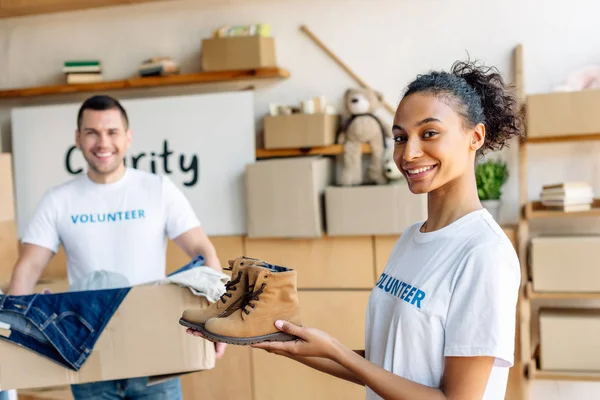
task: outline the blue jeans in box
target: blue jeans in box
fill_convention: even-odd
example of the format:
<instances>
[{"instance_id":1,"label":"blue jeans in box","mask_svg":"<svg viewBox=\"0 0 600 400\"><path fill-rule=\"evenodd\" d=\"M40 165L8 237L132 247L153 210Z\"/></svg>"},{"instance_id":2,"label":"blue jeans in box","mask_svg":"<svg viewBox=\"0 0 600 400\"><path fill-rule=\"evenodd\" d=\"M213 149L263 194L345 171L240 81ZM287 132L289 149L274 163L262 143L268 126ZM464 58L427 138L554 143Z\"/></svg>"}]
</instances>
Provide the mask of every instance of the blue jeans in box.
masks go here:
<instances>
[{"instance_id":1,"label":"blue jeans in box","mask_svg":"<svg viewBox=\"0 0 600 400\"><path fill-rule=\"evenodd\" d=\"M37 294L22 296L0 295L0 321L9 324L11 332L9 337L0 336L1 339L23 346L63 366L76 371L79 370L90 354L99 336L130 289L126 288L51 294Z\"/></svg>"}]
</instances>

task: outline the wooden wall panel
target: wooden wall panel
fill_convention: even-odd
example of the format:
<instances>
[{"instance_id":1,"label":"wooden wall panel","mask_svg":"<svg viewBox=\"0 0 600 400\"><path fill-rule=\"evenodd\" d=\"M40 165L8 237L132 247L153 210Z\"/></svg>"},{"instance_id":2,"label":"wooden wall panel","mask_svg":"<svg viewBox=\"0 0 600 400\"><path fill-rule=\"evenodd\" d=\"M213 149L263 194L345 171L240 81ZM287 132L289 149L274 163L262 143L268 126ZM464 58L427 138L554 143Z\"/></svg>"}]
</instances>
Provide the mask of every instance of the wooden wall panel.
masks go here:
<instances>
[{"instance_id":1,"label":"wooden wall panel","mask_svg":"<svg viewBox=\"0 0 600 400\"><path fill-rule=\"evenodd\" d=\"M365 398L365 391L364 387L335 378L312 369L289 359L268 353L263 350L253 349L254 400L274 400L284 398L288 400L327 400L332 399L359 400ZM302 324L322 330L328 333L353 350L364 349L365 316L370 290L353 291L349 290L339 291L316 291L304 290L299 292L301 306Z\"/></svg>"},{"instance_id":2,"label":"wooden wall panel","mask_svg":"<svg viewBox=\"0 0 600 400\"><path fill-rule=\"evenodd\" d=\"M374 284L374 259L372 237L367 236L363 237L324 237L320 239L245 239L245 249L248 256L258 258L276 264L292 268L298 271L298 287L304 289L327 289L331 288L342 289L371 289Z\"/></svg>"}]
</instances>

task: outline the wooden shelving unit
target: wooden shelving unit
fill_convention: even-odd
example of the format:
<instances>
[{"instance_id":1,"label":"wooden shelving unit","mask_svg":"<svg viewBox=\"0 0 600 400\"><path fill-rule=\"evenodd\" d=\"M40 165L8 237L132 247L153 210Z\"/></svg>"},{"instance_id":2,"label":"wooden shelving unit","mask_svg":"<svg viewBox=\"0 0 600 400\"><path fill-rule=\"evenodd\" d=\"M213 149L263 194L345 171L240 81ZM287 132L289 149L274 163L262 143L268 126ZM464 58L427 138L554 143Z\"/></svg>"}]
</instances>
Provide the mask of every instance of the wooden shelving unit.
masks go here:
<instances>
[{"instance_id":1,"label":"wooden shelving unit","mask_svg":"<svg viewBox=\"0 0 600 400\"><path fill-rule=\"evenodd\" d=\"M0 3L0 18L9 18L33 15L48 14L60 12L68 12L95 8L110 7L140 3L156 2L165 0L70 0L2 0Z\"/></svg>"},{"instance_id":2,"label":"wooden shelving unit","mask_svg":"<svg viewBox=\"0 0 600 400\"><path fill-rule=\"evenodd\" d=\"M134 77L123 80L84 84L65 84L4 90L0 91L0 99L4 99L34 97L50 95L79 93L84 92L101 92L130 89L163 87L185 85L206 85L210 84L235 89L251 88L261 84L285 79L290 76L289 71L281 68L263 68L259 69L205 72L158 77Z\"/></svg>"},{"instance_id":3,"label":"wooden shelving unit","mask_svg":"<svg viewBox=\"0 0 600 400\"><path fill-rule=\"evenodd\" d=\"M533 219L552 218L588 217L593 216L600 216L600 199L595 199L592 205L592 209L587 211L575 211L567 212L546 207L539 201L535 201L527 203L524 210L525 218L529 220Z\"/></svg>"},{"instance_id":4,"label":"wooden shelving unit","mask_svg":"<svg viewBox=\"0 0 600 400\"><path fill-rule=\"evenodd\" d=\"M342 155L343 153L343 145L333 145L329 146L306 148L282 149L256 149L256 159L274 158L283 157L304 156L327 155L325 156ZM370 144L362 144L362 153L367 154L371 152Z\"/></svg>"},{"instance_id":5,"label":"wooden shelving unit","mask_svg":"<svg viewBox=\"0 0 600 400\"><path fill-rule=\"evenodd\" d=\"M525 292L528 299L535 300L600 300L600 293L592 292L538 292L534 291L532 282L528 281L526 285Z\"/></svg>"},{"instance_id":6,"label":"wooden shelving unit","mask_svg":"<svg viewBox=\"0 0 600 400\"><path fill-rule=\"evenodd\" d=\"M531 400L529 382L535 380L600 381L600 372L543 371L538 368L539 336L532 334L532 318L538 318L533 313L532 302L539 302L546 301L551 303L553 307L569 308L573 301L600 301L600 293L548 292L534 292L528 266L528 247L530 239L529 223L533 220L596 217L600 217L600 199L595 199L590 210L586 211L568 212L546 207L539 201L529 201L528 196L528 181L527 160L528 146L539 144L577 142L600 140L600 133L596 134L576 134L552 137L534 138L525 137L520 143L519 156L519 202L521 210L518 228L518 251L521 267L521 289L518 308L518 338L516 363L522 373L522 393L521 400ZM514 58L516 75L516 84L519 100L523 108L525 101L522 67L523 50L520 44L515 50Z\"/></svg>"}]
</instances>

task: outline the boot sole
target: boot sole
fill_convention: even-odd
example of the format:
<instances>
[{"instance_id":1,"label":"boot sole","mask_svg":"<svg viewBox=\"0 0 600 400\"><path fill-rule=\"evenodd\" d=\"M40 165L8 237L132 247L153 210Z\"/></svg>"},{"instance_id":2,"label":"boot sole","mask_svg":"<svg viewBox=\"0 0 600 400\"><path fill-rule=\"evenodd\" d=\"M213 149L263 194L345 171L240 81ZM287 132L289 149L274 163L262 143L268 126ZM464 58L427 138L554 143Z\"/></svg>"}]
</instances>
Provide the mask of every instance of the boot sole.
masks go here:
<instances>
[{"instance_id":1,"label":"boot sole","mask_svg":"<svg viewBox=\"0 0 600 400\"><path fill-rule=\"evenodd\" d=\"M298 337L282 332L259 336L246 338L240 338L218 335L205 330L203 325L194 324L180 318L179 323L186 327L199 332L208 340L216 342L221 342L234 345L242 345L242 346L255 344L267 341L274 341L283 342L296 340Z\"/></svg>"},{"instance_id":2,"label":"boot sole","mask_svg":"<svg viewBox=\"0 0 600 400\"><path fill-rule=\"evenodd\" d=\"M233 345L239 345L243 346L257 344L263 342L273 341L278 342L282 342L293 341L299 339L298 337L282 332L276 332L276 333L259 336L244 338L233 337L220 335L212 333L203 328L201 331L205 338L211 341L217 342L221 342Z\"/></svg>"},{"instance_id":3,"label":"boot sole","mask_svg":"<svg viewBox=\"0 0 600 400\"><path fill-rule=\"evenodd\" d=\"M200 331L198 332L204 333L203 325L201 325L195 324L185 320L182 318L180 318L179 323L179 324L183 326L191 329L195 331Z\"/></svg>"}]
</instances>

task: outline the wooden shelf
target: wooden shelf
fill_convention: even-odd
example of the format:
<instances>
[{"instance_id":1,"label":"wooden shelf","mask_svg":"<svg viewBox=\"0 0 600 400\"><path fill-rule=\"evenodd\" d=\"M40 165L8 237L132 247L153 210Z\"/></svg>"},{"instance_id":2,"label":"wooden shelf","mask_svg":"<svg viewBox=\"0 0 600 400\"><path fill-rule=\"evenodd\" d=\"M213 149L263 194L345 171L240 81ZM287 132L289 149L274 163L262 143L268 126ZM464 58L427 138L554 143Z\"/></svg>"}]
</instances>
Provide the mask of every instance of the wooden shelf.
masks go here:
<instances>
[{"instance_id":1,"label":"wooden shelf","mask_svg":"<svg viewBox=\"0 0 600 400\"><path fill-rule=\"evenodd\" d=\"M533 300L600 300L600 292L534 292L532 282L528 282L526 285L526 296Z\"/></svg>"},{"instance_id":2,"label":"wooden shelf","mask_svg":"<svg viewBox=\"0 0 600 400\"><path fill-rule=\"evenodd\" d=\"M600 217L600 199L595 199L592 204L592 209L588 211L578 211L568 212L552 209L542 205L542 201L534 201L529 203L525 206L524 215L526 219L554 218L577 217Z\"/></svg>"},{"instance_id":3,"label":"wooden shelf","mask_svg":"<svg viewBox=\"0 0 600 400\"><path fill-rule=\"evenodd\" d=\"M191 74L183 74L160 77L134 77L125 80L80 84L67 84L6 90L0 91L0 99L30 97L60 94L67 94L83 92L94 92L142 88L163 87L181 85L208 84L234 85L241 89L264 81L286 79L291 75L287 70L280 68L260 68L262 69L209 72L203 72Z\"/></svg>"},{"instance_id":4,"label":"wooden shelf","mask_svg":"<svg viewBox=\"0 0 600 400\"><path fill-rule=\"evenodd\" d=\"M326 155L339 155L343 154L343 145L333 145L329 146L306 148L282 149L256 149L256 158L258 159L282 157L303 156ZM367 154L371 152L370 145L364 144L362 146L362 153Z\"/></svg>"},{"instance_id":5,"label":"wooden shelf","mask_svg":"<svg viewBox=\"0 0 600 400\"><path fill-rule=\"evenodd\" d=\"M155 2L164 0L70 0L2 0L0 3L0 18L7 18L33 15L75 11L87 9L118 6L139 3Z\"/></svg>"},{"instance_id":6,"label":"wooden shelf","mask_svg":"<svg viewBox=\"0 0 600 400\"><path fill-rule=\"evenodd\" d=\"M596 133L592 134L580 134L560 136L550 137L542 137L524 138L521 142L527 144L548 143L574 142L585 141L589 141L600 140L600 133Z\"/></svg>"},{"instance_id":7,"label":"wooden shelf","mask_svg":"<svg viewBox=\"0 0 600 400\"><path fill-rule=\"evenodd\" d=\"M530 379L539 380L549 380L582 381L600 381L600 372L582 372L560 371L545 371L536 369L531 371L529 375Z\"/></svg>"}]
</instances>

